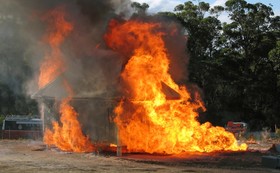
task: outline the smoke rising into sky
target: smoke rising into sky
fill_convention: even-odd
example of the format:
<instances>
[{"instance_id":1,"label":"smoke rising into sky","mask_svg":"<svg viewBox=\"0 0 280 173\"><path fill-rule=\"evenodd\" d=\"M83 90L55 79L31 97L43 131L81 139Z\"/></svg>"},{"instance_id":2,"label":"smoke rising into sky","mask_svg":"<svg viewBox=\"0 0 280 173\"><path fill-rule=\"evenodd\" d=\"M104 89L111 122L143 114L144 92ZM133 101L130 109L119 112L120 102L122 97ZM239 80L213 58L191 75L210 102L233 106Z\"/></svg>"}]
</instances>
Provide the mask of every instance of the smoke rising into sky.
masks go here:
<instances>
[{"instance_id":1,"label":"smoke rising into sky","mask_svg":"<svg viewBox=\"0 0 280 173\"><path fill-rule=\"evenodd\" d=\"M130 1L126 0L111 1L98 0L94 1L88 0L67 0L57 1L53 0L47 1L29 0L25 1L13 0L5 3L6 5L4 14L10 15L15 19L16 17L19 22L17 26L19 37L15 37L25 41L21 48L24 49L22 56L18 56L19 60L24 57L28 66L32 69L33 75L29 75L30 80L27 84L27 89L30 95L38 90L36 85L40 66L44 58L44 54L50 50L49 45L44 42L44 38L48 30L48 25L43 16L50 10L58 7L65 9L66 14L65 18L73 25L73 29L61 45L61 49L67 70L64 71L63 76L67 78L72 84L76 94L82 97L89 96L104 95L106 93L112 94L116 88L120 71L126 61L125 58L120 58L121 55L107 48L103 40L103 36L107 29L109 21L113 18L126 19L131 15L132 11L130 7ZM167 45L169 48L171 57L178 60L184 58L183 62L187 63L186 58L181 56L184 54L184 44L175 46L171 44L173 40L184 38L179 36L175 39L167 36ZM184 76L178 70L177 66L183 63L177 63L177 65L173 63L171 66L175 70L174 77L178 79ZM166 22L166 27L178 27L172 22ZM56 95L56 93L48 93L51 95ZM13 9L12 12L8 10L9 8ZM177 76L175 74L181 74Z\"/></svg>"},{"instance_id":2,"label":"smoke rising into sky","mask_svg":"<svg viewBox=\"0 0 280 173\"><path fill-rule=\"evenodd\" d=\"M14 90L18 87L22 88L28 95L32 96L37 95L60 99L67 96L63 84L63 80L66 79L72 87L75 98L98 98L109 99L121 97L120 75L123 68L129 57L124 55L109 48L104 41L104 35L107 31L109 22L113 19L121 21L129 19L133 11L130 6L131 2L127 0L60 0L62 1L50 0L46 1L42 0L14 0L8 1L0 0L2 6L0 9L0 19L5 24L0 28L0 39L7 40L4 46L0 47L6 50L7 54L7 61L2 61L1 66L6 67L6 64L12 64L18 68L10 69L1 68L2 72L0 77L10 83L10 87ZM134 18L141 21L161 22L163 26L161 30L177 34L164 36L166 44L167 52L172 60L170 66L170 71L175 81L187 80L186 69L186 65L188 61L185 51L185 45L186 41L180 31L182 27L174 21L152 16L144 16L138 17L134 15ZM87 131L95 131L91 129L96 127L89 120L98 115L106 115L100 118L98 122L107 121L108 107L107 102L103 100L89 105L82 102L73 102L76 108L86 107L78 111L84 114L80 118ZM39 89L38 84L38 80L42 64L48 55L52 55L52 51L59 51L63 65L58 67L63 68L57 76L44 87ZM49 27L58 19L46 16L46 14L55 9L65 12L64 19L72 25L72 29L64 37L63 41L55 48L46 42L47 38L51 33L55 33L57 29ZM13 73L14 78L9 78L9 73ZM171 32L175 29L178 32Z\"/></svg>"}]
</instances>

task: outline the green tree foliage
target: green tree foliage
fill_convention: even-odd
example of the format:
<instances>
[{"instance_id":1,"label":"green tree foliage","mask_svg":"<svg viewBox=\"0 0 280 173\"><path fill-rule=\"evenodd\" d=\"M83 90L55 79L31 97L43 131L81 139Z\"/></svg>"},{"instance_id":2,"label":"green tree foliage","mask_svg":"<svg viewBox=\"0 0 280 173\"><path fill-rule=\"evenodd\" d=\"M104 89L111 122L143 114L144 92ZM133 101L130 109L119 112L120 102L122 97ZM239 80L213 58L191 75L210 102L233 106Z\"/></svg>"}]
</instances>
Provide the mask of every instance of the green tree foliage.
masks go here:
<instances>
[{"instance_id":1,"label":"green tree foliage","mask_svg":"<svg viewBox=\"0 0 280 173\"><path fill-rule=\"evenodd\" d=\"M187 48L190 55L189 70L189 77L190 81L197 84L204 91L205 95L204 99L209 113L210 114L218 112L222 106L219 102L220 100L216 99L218 96L218 91L221 90L223 84L221 79L216 78L216 73L220 74L218 69L217 71L217 66L221 65L220 59L214 59L217 52L221 46L219 40L220 40L222 27L221 23L217 18L220 12L223 8L216 7L215 9L211 9L209 4L202 2L195 4L190 1L175 7L175 14L185 28L188 36ZM210 120L213 122L217 116L212 116Z\"/></svg>"},{"instance_id":2,"label":"green tree foliage","mask_svg":"<svg viewBox=\"0 0 280 173\"><path fill-rule=\"evenodd\" d=\"M178 18L187 31L188 39L187 47L190 55L189 72L190 70L190 81L196 83L204 92L204 98L208 112L206 112L206 119L221 125L230 120L241 120L249 122L253 128L259 128L264 125L268 126L272 126L276 123L280 124L279 115L280 96L279 85L279 33L280 29L279 24L279 16L273 17L274 14L272 8L261 3L252 4L248 3L244 0L228 0L224 7L218 6L211 8L208 3L198 1L195 5L191 0L175 7L174 15ZM221 23L218 17L224 10L228 13L230 20L228 23Z\"/></svg>"},{"instance_id":3,"label":"green tree foliage","mask_svg":"<svg viewBox=\"0 0 280 173\"><path fill-rule=\"evenodd\" d=\"M269 52L269 59L272 64L273 69L277 75L277 87L280 87L280 41L278 41L277 44L277 46Z\"/></svg>"},{"instance_id":4,"label":"green tree foliage","mask_svg":"<svg viewBox=\"0 0 280 173\"><path fill-rule=\"evenodd\" d=\"M175 19L179 21L185 29L188 39L186 47L190 56L189 66L189 78L190 82L195 83L204 91L203 99L205 102L207 110L201 117L216 124L223 125L227 120L241 121L245 121L249 123L253 129L260 129L264 126L280 126L280 31L280 16L274 16L272 8L261 3L252 4L248 3L244 0L227 0L224 7L220 6L212 7L207 3L200 1L189 1L175 7L174 12L160 12L158 16L168 16L169 19ZM32 78L32 71L29 65L28 59L24 58L25 46L24 38L21 37L20 30L20 22L12 16L2 14L1 12L9 14L9 10L3 11L0 9L0 58L0 114L24 114L37 113L36 103L29 98L25 93L24 88L24 84L28 79ZM147 17L146 12L149 7L146 3L141 4L134 1L131 5L135 12L133 17ZM222 24L218 17L223 12L227 12L231 21Z\"/></svg>"},{"instance_id":5,"label":"green tree foliage","mask_svg":"<svg viewBox=\"0 0 280 173\"><path fill-rule=\"evenodd\" d=\"M210 6L208 3L200 2L197 6L190 1L182 5L182 4L175 7L175 13L177 17L185 27L188 37L188 48L190 55L191 59L190 60L190 64L196 64L189 66L190 70L190 76L191 80L198 82L199 85L202 86L205 84L207 76L203 75L210 69L202 68L203 64L207 64L212 63L209 58L213 57L217 49L218 43L216 42L220 36L221 23L216 17L210 16L205 17L206 13L210 12ZM206 66L210 68L211 64Z\"/></svg>"},{"instance_id":6,"label":"green tree foliage","mask_svg":"<svg viewBox=\"0 0 280 173\"><path fill-rule=\"evenodd\" d=\"M5 118L5 116L4 115L0 115L0 130L1 130L3 125L3 121Z\"/></svg>"},{"instance_id":7,"label":"green tree foliage","mask_svg":"<svg viewBox=\"0 0 280 173\"><path fill-rule=\"evenodd\" d=\"M273 13L272 8L261 3L251 4L243 0L228 0L226 3L226 9L232 22L223 26L223 37L225 37L226 43L225 49L231 49L231 54L235 54L231 60L232 61L237 60L238 68L233 71L235 73L239 75L234 79L234 83L238 84L239 88L236 92L239 96L239 100L237 106L241 109L244 114L241 118L256 125L255 128L260 127L260 125L268 125L273 126L276 120L279 124L279 108L280 102L278 101L279 93L279 87L277 87L277 72L273 68L273 64L269 58L269 52L276 47L276 43L279 38L279 23L278 17L272 17ZM258 121L260 123L254 123L254 121ZM223 54L218 55L223 57Z\"/></svg>"},{"instance_id":8,"label":"green tree foliage","mask_svg":"<svg viewBox=\"0 0 280 173\"><path fill-rule=\"evenodd\" d=\"M139 4L141 3L138 2L132 2L131 5L131 7L135 10L137 15L144 15L149 7L150 6L146 3Z\"/></svg>"}]
</instances>

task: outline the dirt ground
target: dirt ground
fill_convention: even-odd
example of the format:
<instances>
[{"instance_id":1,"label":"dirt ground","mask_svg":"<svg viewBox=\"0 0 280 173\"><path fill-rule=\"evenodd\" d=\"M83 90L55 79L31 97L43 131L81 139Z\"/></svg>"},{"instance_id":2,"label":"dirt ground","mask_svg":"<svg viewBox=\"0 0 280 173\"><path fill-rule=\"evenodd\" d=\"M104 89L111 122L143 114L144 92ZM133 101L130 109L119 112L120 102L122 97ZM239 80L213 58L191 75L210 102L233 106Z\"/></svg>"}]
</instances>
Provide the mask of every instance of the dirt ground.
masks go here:
<instances>
[{"instance_id":1,"label":"dirt ground","mask_svg":"<svg viewBox=\"0 0 280 173\"><path fill-rule=\"evenodd\" d=\"M47 149L41 141L23 140L0 140L0 172L11 173L36 172L36 173L47 172L69 172L73 173L80 172L128 172L132 173L137 172L158 172L162 173L183 172L205 172L210 173L214 172L237 173L241 172L247 173L254 172L280 172L280 169L272 169L264 168L261 164L261 157L265 155L272 155L278 154L266 150L271 147L271 145L255 144L250 145L250 151L242 152L205 153L185 153L178 155L160 155L138 154L125 154L121 157L116 157L114 153L76 153L62 152L56 149Z\"/></svg>"}]
</instances>

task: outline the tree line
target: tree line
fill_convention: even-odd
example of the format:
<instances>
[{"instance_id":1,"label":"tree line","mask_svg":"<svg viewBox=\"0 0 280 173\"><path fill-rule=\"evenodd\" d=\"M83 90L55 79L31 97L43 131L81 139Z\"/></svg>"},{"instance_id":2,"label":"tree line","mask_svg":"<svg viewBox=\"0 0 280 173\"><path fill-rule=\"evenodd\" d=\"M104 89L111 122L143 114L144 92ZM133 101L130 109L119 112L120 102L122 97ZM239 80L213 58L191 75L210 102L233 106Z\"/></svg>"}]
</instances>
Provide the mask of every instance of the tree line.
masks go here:
<instances>
[{"instance_id":1,"label":"tree line","mask_svg":"<svg viewBox=\"0 0 280 173\"><path fill-rule=\"evenodd\" d=\"M275 16L271 6L260 3L251 4L243 0L227 0L224 6L218 6L210 7L210 4L202 1L188 1L175 7L174 12L159 12L157 15L174 19L179 21L186 31L188 39L186 46L186 50L190 57L188 66L189 76L189 82L197 84L203 91L203 98L207 111L200 115L200 122L209 121L216 125L225 125L227 121L242 121L247 122L252 130L258 130L264 127L272 128L276 125L280 126L280 23L280 16ZM148 10L148 4L134 2L133 6L138 14L142 14ZM222 22L218 17L225 12L228 16L228 22Z\"/></svg>"},{"instance_id":2,"label":"tree line","mask_svg":"<svg viewBox=\"0 0 280 173\"><path fill-rule=\"evenodd\" d=\"M186 31L188 38L186 46L186 52L190 57L188 66L189 76L189 81L184 81L197 84L199 88L203 91L203 98L207 111L200 115L200 122L209 121L216 125L223 125L230 120L247 122L252 130L257 130L263 127L274 127L275 124L280 126L280 23L280 16L275 16L271 6L260 3L253 4L249 3L244 0L227 0L224 7L220 6L210 7L210 4L202 1L188 1L182 4L176 6L173 12L159 12L156 15L174 19L181 23ZM15 20L1 19L0 28L0 55L1 59L0 70L0 115L13 114L38 114L36 102L32 100L27 96L23 86L25 82L33 77L32 71L27 59L24 56L25 44L19 33L18 24ZM144 15L149 6L146 2L142 4L135 2L131 5L139 15ZM228 13L229 20L223 23L219 18L220 14Z\"/></svg>"},{"instance_id":3,"label":"tree line","mask_svg":"<svg viewBox=\"0 0 280 173\"><path fill-rule=\"evenodd\" d=\"M219 125L223 125L230 120L247 122L252 130L257 130L263 127L273 127L280 124L280 28L280 16L275 16L271 7L261 3L252 4L248 3L244 0L227 0L224 7L220 6L210 7L209 3L202 2L194 3L190 1L186 2L175 7L174 12L160 13L162 15L176 18L183 26L187 30L188 40L186 47L190 55L190 61L188 66L190 82L196 83L203 91L207 112L201 115L201 121L209 121ZM220 22L219 15L226 12L230 20L227 22Z\"/></svg>"}]
</instances>

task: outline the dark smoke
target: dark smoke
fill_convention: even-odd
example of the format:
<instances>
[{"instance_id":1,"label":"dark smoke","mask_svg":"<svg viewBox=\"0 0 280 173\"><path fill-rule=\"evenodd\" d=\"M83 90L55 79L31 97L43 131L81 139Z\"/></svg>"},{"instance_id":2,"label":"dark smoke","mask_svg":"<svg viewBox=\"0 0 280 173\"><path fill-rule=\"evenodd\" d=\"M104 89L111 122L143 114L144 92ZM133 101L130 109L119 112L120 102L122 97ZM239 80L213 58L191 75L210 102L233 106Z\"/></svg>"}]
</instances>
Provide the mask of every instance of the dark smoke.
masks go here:
<instances>
[{"instance_id":1,"label":"dark smoke","mask_svg":"<svg viewBox=\"0 0 280 173\"><path fill-rule=\"evenodd\" d=\"M47 118L49 124L51 120L58 120L57 113L59 109L56 99L61 99L67 97L63 83L65 79L69 82L74 92L73 99L71 103L80 114L79 119L81 122L85 133L90 136L92 140L100 140L105 137L112 139L110 131L113 131L112 121L107 118L111 116L113 108L112 100L117 96L117 89L118 79L123 61L118 56L118 54L106 48L103 38L108 23L110 19L120 15L122 16L130 10L127 8L129 1L89 0L67 0L57 1L53 0L47 1L30 0L24 1L18 0L13 2L20 7L21 16L25 16L23 21L25 22L22 33L29 44L28 51L31 66L34 72L33 79L26 84L30 94L38 98L46 98L43 102L47 110L51 110ZM73 30L65 39L61 47L64 57L63 56L67 70L44 88L38 91L37 82L40 66L46 52L50 50L49 46L42 42L42 39L46 33L47 23L41 20L45 13L58 7L64 8L66 15L66 20L73 24Z\"/></svg>"},{"instance_id":2,"label":"dark smoke","mask_svg":"<svg viewBox=\"0 0 280 173\"><path fill-rule=\"evenodd\" d=\"M102 122L106 121L104 128L105 131L112 128L109 124L106 125L116 103L120 96L119 79L121 71L129 57L124 57L119 53L108 49L103 39L103 37L107 29L109 21L113 18L115 19L126 20L132 13L129 0L26 0L0 0L1 5L0 14L10 15L15 22L12 24L7 24L5 28L0 26L0 39L9 41L1 42L4 46L0 46L0 51L2 59L7 58L5 61L1 60L0 67L5 67L5 64L13 64L14 68L10 69L0 68L0 78L15 90L21 90L16 87L22 87L24 91L30 95L34 95L57 98L57 96L66 97L64 93L60 92L64 87L60 80L67 79L74 90L74 99L73 104L80 114L80 119L87 132L93 132L92 138L99 138L99 132L94 132ZM37 82L40 66L44 57L45 52L49 50L49 46L42 42L43 37L46 32L47 24L42 20L42 16L47 12L59 6L63 7L67 13L66 20L72 23L74 28L63 44L61 48L64 55L64 59L67 70L53 82L39 92ZM167 49L171 59L170 71L175 81L180 82L187 79L186 69L187 59L185 51L185 41L182 35L180 26L173 21L162 18L147 15L145 16L141 15L137 20L162 22L167 33L173 33L173 35L166 35L164 38L166 42ZM16 80L19 75L24 84L25 88ZM9 53L9 56L2 55L5 51ZM15 75L15 78L9 78L9 74Z\"/></svg>"}]
</instances>

